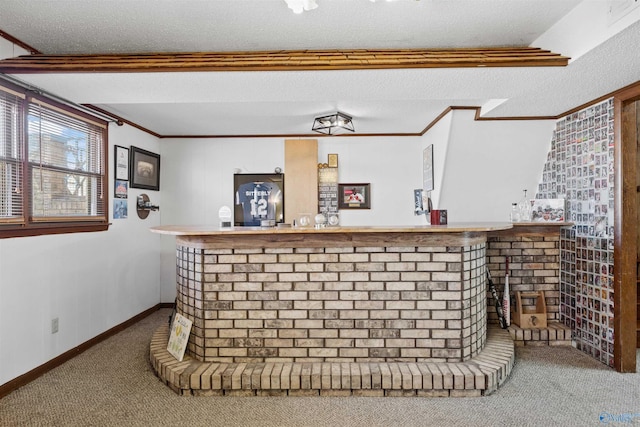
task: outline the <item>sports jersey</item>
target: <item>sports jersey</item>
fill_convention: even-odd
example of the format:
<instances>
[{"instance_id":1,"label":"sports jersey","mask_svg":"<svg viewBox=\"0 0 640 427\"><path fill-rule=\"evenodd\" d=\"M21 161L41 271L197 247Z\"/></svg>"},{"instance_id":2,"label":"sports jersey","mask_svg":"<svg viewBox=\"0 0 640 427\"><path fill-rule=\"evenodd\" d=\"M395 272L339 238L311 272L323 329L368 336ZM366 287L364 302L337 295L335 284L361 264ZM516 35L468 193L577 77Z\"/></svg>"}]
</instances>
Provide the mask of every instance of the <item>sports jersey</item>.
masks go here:
<instances>
[{"instance_id":1,"label":"sports jersey","mask_svg":"<svg viewBox=\"0 0 640 427\"><path fill-rule=\"evenodd\" d=\"M242 205L243 218L245 226L261 226L261 220L276 219L276 204L280 201L281 195L280 187L276 183L268 182L250 182L239 186L236 195L235 205Z\"/></svg>"}]
</instances>

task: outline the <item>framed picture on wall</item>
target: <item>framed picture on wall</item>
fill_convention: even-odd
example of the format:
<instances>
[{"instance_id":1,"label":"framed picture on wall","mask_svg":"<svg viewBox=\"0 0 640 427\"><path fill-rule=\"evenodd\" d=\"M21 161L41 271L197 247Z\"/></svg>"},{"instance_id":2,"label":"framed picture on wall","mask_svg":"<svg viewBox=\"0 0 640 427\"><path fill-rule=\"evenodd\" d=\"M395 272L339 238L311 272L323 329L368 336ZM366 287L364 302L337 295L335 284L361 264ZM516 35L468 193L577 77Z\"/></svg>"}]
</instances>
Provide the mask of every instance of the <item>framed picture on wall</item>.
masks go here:
<instances>
[{"instance_id":1,"label":"framed picture on wall","mask_svg":"<svg viewBox=\"0 0 640 427\"><path fill-rule=\"evenodd\" d=\"M115 180L126 181L129 179L129 149L124 147L118 146L114 146L115 170Z\"/></svg>"},{"instance_id":2,"label":"framed picture on wall","mask_svg":"<svg viewBox=\"0 0 640 427\"><path fill-rule=\"evenodd\" d=\"M358 183L354 184L338 184L338 205L339 209L370 209L371 205L370 184L368 183Z\"/></svg>"},{"instance_id":3,"label":"framed picture on wall","mask_svg":"<svg viewBox=\"0 0 640 427\"><path fill-rule=\"evenodd\" d=\"M269 224L273 225L284 222L284 174L234 174L234 226L259 226L263 225L263 221Z\"/></svg>"},{"instance_id":4,"label":"framed picture on wall","mask_svg":"<svg viewBox=\"0 0 640 427\"><path fill-rule=\"evenodd\" d=\"M332 153L333 154L328 154L328 167L333 168L337 168L338 166L338 154Z\"/></svg>"},{"instance_id":5,"label":"framed picture on wall","mask_svg":"<svg viewBox=\"0 0 640 427\"><path fill-rule=\"evenodd\" d=\"M159 191L160 169L160 155L141 149L137 147L131 146L130 155L130 188L138 188Z\"/></svg>"},{"instance_id":6,"label":"framed picture on wall","mask_svg":"<svg viewBox=\"0 0 640 427\"><path fill-rule=\"evenodd\" d=\"M432 144L423 150L423 190L426 192L432 191L434 188L434 181L433 158L433 146Z\"/></svg>"},{"instance_id":7,"label":"framed picture on wall","mask_svg":"<svg viewBox=\"0 0 640 427\"><path fill-rule=\"evenodd\" d=\"M128 198L128 181L120 180L115 180L114 191L114 197L119 198L124 198L124 199Z\"/></svg>"},{"instance_id":8,"label":"framed picture on wall","mask_svg":"<svg viewBox=\"0 0 640 427\"><path fill-rule=\"evenodd\" d=\"M128 200L120 198L113 198L113 219L126 219L128 216Z\"/></svg>"}]
</instances>

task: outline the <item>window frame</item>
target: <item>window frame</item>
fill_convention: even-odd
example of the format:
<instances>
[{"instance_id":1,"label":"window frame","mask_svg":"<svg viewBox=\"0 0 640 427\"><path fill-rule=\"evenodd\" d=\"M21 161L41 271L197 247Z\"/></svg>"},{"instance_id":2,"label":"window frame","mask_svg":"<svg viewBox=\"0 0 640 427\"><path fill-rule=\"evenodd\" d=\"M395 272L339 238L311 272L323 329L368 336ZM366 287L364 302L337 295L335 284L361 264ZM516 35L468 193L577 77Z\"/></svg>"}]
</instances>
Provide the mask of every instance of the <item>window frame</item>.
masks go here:
<instances>
[{"instance_id":1,"label":"window frame","mask_svg":"<svg viewBox=\"0 0 640 427\"><path fill-rule=\"evenodd\" d=\"M7 238L70 233L107 231L109 226L109 206L110 208L108 163L109 161L108 122L53 99L5 81L0 79L0 86L8 91L18 93L24 96L19 107L18 137L21 154L20 162L21 166L20 188L22 188L22 219L16 219L0 218L0 239ZM89 215L80 217L68 216L62 216L47 218L33 215L32 201L33 197L32 174L34 166L29 157L29 146L28 121L29 107L31 103L43 104L66 116L102 128L96 133L101 135L101 152L100 171L97 175L97 181L102 190L98 197L102 200L102 211L96 215Z\"/></svg>"}]
</instances>

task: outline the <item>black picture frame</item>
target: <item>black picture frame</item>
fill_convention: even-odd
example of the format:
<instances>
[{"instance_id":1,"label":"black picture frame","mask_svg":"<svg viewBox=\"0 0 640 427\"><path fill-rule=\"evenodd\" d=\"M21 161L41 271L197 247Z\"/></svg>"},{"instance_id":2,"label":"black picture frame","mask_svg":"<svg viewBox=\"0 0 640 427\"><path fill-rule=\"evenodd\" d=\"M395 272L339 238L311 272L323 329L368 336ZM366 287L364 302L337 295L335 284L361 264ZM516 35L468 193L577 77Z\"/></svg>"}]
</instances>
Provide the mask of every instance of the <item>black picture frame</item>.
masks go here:
<instances>
[{"instance_id":1,"label":"black picture frame","mask_svg":"<svg viewBox=\"0 0 640 427\"><path fill-rule=\"evenodd\" d=\"M264 173L256 173L254 174L234 174L234 226L262 226L264 221L273 220L272 226L278 223L284 223L284 174Z\"/></svg>"},{"instance_id":2,"label":"black picture frame","mask_svg":"<svg viewBox=\"0 0 640 427\"><path fill-rule=\"evenodd\" d=\"M340 183L338 186L338 209L371 209L371 200L370 183Z\"/></svg>"},{"instance_id":3,"label":"black picture frame","mask_svg":"<svg viewBox=\"0 0 640 427\"><path fill-rule=\"evenodd\" d=\"M129 180L129 160L129 149L121 146L115 145L114 148L114 180L127 181Z\"/></svg>"},{"instance_id":4,"label":"black picture frame","mask_svg":"<svg viewBox=\"0 0 640 427\"><path fill-rule=\"evenodd\" d=\"M160 155L131 145L130 150L130 159L129 176L130 188L136 188L159 191L160 187Z\"/></svg>"}]
</instances>

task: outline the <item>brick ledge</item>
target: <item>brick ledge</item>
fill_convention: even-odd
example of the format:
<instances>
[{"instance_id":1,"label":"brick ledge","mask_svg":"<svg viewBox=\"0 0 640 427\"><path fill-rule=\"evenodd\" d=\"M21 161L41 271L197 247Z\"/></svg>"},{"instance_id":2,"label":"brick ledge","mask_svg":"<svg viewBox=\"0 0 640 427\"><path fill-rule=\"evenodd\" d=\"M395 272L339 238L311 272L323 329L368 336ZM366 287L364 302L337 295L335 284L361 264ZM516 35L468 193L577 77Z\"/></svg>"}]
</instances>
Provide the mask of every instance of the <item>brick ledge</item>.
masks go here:
<instances>
[{"instance_id":1,"label":"brick ledge","mask_svg":"<svg viewBox=\"0 0 640 427\"><path fill-rule=\"evenodd\" d=\"M496 327L488 327L486 346L477 356L464 362L425 362L419 363L397 362L361 362L357 363L317 362L218 363L198 361L186 355L180 363L166 350L169 332L169 325L163 325L153 333L150 345L150 363L158 378L180 395L213 396L231 395L236 396L410 396L437 397L467 397L489 395L505 382L510 374L515 360L514 344L508 332Z\"/></svg>"},{"instance_id":2,"label":"brick ledge","mask_svg":"<svg viewBox=\"0 0 640 427\"><path fill-rule=\"evenodd\" d=\"M531 329L524 329L512 323L507 329L511 337L514 341L514 346L572 346L571 329L567 326L557 321L549 321L547 328Z\"/></svg>"}]
</instances>

